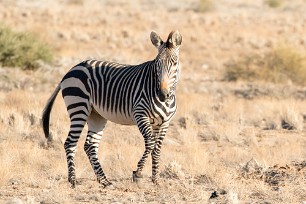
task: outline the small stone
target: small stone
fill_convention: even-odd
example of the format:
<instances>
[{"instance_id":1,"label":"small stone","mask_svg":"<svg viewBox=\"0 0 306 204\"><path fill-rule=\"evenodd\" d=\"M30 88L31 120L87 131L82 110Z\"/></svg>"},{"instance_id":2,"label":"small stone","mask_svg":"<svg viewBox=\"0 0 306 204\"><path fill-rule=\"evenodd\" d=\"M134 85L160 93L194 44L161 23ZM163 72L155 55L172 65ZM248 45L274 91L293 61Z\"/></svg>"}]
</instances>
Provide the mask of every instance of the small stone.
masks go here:
<instances>
[{"instance_id":1,"label":"small stone","mask_svg":"<svg viewBox=\"0 0 306 204\"><path fill-rule=\"evenodd\" d=\"M211 194L210 198L208 199L213 199L217 197L218 197L218 195L217 191L213 191Z\"/></svg>"}]
</instances>

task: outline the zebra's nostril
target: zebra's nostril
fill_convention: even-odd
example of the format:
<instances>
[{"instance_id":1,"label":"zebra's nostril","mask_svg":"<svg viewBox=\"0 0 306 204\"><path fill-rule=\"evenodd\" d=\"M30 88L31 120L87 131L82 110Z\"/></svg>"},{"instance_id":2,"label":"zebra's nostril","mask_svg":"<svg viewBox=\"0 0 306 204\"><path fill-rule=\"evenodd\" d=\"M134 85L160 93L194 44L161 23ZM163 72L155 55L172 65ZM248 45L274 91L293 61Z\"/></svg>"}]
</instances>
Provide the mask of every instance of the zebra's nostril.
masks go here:
<instances>
[{"instance_id":1,"label":"zebra's nostril","mask_svg":"<svg viewBox=\"0 0 306 204\"><path fill-rule=\"evenodd\" d=\"M166 99L169 97L169 93L166 91L161 90L158 94L159 99L163 102L167 100Z\"/></svg>"}]
</instances>

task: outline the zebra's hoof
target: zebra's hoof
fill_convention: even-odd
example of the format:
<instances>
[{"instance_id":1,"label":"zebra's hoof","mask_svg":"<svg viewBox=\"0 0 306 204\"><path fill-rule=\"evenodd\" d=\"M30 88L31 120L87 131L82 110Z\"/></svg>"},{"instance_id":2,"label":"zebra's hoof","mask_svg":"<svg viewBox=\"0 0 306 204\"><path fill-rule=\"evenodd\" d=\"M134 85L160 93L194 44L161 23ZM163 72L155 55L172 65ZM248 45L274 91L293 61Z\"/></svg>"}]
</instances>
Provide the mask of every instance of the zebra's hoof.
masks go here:
<instances>
[{"instance_id":1,"label":"zebra's hoof","mask_svg":"<svg viewBox=\"0 0 306 204\"><path fill-rule=\"evenodd\" d=\"M99 177L97 177L97 181L101 184L102 188L108 188L109 186L113 186L112 183L105 178L101 177L103 178Z\"/></svg>"},{"instance_id":2,"label":"zebra's hoof","mask_svg":"<svg viewBox=\"0 0 306 204\"><path fill-rule=\"evenodd\" d=\"M73 181L69 181L71 184L71 188L75 189L74 188L77 186L75 185L79 185L82 183L79 181L75 180Z\"/></svg>"},{"instance_id":3,"label":"zebra's hoof","mask_svg":"<svg viewBox=\"0 0 306 204\"><path fill-rule=\"evenodd\" d=\"M136 183L140 181L141 177L142 178L144 177L139 173L137 171L133 171L132 178L132 182L136 182Z\"/></svg>"},{"instance_id":4,"label":"zebra's hoof","mask_svg":"<svg viewBox=\"0 0 306 204\"><path fill-rule=\"evenodd\" d=\"M76 181L75 178L69 178L68 181L71 185L71 189L72 187L74 189L76 185Z\"/></svg>"},{"instance_id":5,"label":"zebra's hoof","mask_svg":"<svg viewBox=\"0 0 306 204\"><path fill-rule=\"evenodd\" d=\"M114 190L115 189L114 185L110 182L108 181L104 183L101 183L101 188L105 189Z\"/></svg>"},{"instance_id":6,"label":"zebra's hoof","mask_svg":"<svg viewBox=\"0 0 306 204\"><path fill-rule=\"evenodd\" d=\"M156 184L154 185L159 186L160 184L159 180L155 179L152 179L153 184Z\"/></svg>"}]
</instances>

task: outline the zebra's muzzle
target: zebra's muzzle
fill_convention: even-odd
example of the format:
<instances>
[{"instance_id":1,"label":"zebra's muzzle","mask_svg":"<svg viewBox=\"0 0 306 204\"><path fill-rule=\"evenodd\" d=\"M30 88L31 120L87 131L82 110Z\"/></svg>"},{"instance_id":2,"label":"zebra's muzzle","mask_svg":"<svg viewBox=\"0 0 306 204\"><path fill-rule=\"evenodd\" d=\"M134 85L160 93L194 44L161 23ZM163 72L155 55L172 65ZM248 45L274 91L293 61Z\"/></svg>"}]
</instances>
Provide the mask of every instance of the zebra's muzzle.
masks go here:
<instances>
[{"instance_id":1,"label":"zebra's muzzle","mask_svg":"<svg viewBox=\"0 0 306 204\"><path fill-rule=\"evenodd\" d=\"M164 102L168 99L170 94L169 95L169 91L165 90L160 90L158 94L159 100L163 102Z\"/></svg>"}]
</instances>

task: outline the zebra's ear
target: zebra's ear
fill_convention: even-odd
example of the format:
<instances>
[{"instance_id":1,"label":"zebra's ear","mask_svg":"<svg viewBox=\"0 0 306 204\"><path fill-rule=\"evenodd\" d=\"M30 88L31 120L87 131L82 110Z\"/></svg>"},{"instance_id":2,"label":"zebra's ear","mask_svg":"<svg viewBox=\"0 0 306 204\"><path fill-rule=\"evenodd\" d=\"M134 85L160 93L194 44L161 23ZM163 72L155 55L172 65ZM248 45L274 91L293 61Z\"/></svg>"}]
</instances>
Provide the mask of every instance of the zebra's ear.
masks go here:
<instances>
[{"instance_id":1,"label":"zebra's ear","mask_svg":"<svg viewBox=\"0 0 306 204\"><path fill-rule=\"evenodd\" d=\"M163 42L159 35L154 31L152 31L150 35L151 41L154 46L158 48Z\"/></svg>"},{"instance_id":2,"label":"zebra's ear","mask_svg":"<svg viewBox=\"0 0 306 204\"><path fill-rule=\"evenodd\" d=\"M177 31L172 31L169 35L167 41L167 47L171 48L172 47L176 47L181 45L182 41L182 37L180 33L178 32L180 31L175 30Z\"/></svg>"}]
</instances>

